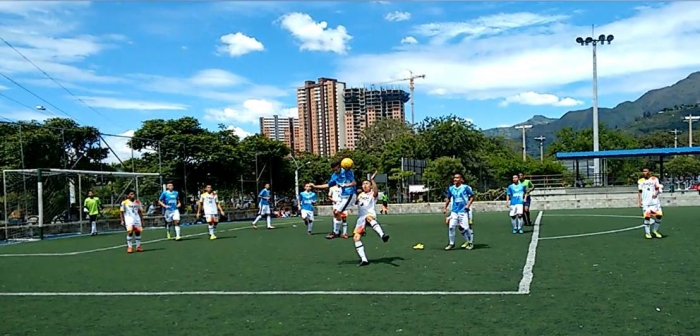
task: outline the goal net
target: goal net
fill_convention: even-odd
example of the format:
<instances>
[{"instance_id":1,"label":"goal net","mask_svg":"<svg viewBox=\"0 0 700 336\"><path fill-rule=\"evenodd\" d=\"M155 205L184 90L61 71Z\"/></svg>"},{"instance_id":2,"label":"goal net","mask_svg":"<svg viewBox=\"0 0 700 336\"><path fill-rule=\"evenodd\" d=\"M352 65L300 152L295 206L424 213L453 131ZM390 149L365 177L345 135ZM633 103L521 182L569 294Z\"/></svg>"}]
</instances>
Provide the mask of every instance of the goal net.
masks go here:
<instances>
[{"instance_id":1,"label":"goal net","mask_svg":"<svg viewBox=\"0 0 700 336\"><path fill-rule=\"evenodd\" d=\"M144 205L144 213L158 197L163 188L161 175L154 173L142 173L48 169L3 170L3 202L2 206L4 225L0 226L0 241L31 241L59 235L90 234L91 226L88 213L84 206L84 201L89 191L93 192L94 196L100 199L102 210L97 219L98 231L103 232L120 228L119 206L127 190L133 190Z\"/></svg>"}]
</instances>

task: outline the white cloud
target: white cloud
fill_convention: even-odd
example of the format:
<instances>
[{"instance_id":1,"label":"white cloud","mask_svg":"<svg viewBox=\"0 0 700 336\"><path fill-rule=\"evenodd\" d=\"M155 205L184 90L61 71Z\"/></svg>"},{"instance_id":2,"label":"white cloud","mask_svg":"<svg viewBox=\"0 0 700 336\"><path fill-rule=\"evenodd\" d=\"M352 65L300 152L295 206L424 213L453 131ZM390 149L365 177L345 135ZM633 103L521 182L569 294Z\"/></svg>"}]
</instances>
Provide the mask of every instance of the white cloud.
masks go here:
<instances>
[{"instance_id":1,"label":"white cloud","mask_svg":"<svg viewBox=\"0 0 700 336\"><path fill-rule=\"evenodd\" d=\"M230 131L232 131L241 139L243 139L249 136L253 135L253 133L248 132L241 128L236 126L229 125L226 129Z\"/></svg>"},{"instance_id":2,"label":"white cloud","mask_svg":"<svg viewBox=\"0 0 700 336\"><path fill-rule=\"evenodd\" d=\"M120 110L138 110L145 111L168 110L187 110L187 105L162 102L123 99L108 97L95 97L83 96L78 98L87 104L95 108L102 108Z\"/></svg>"},{"instance_id":3,"label":"white cloud","mask_svg":"<svg viewBox=\"0 0 700 336\"><path fill-rule=\"evenodd\" d=\"M409 36L402 38L400 42L402 43L400 44L417 44L418 42L416 38L412 36Z\"/></svg>"},{"instance_id":4,"label":"white cloud","mask_svg":"<svg viewBox=\"0 0 700 336\"><path fill-rule=\"evenodd\" d=\"M315 22L310 15L303 13L297 12L286 14L279 19L282 28L290 32L297 40L300 44L300 50L317 51L328 51L344 55L349 48L348 44L352 37L344 26L339 25L335 28L329 28L327 21Z\"/></svg>"},{"instance_id":5,"label":"white cloud","mask_svg":"<svg viewBox=\"0 0 700 336\"><path fill-rule=\"evenodd\" d=\"M538 106L547 105L561 107L568 107L582 105L584 101L577 100L569 97L561 98L552 94L543 94L531 91L528 91L505 98L499 105L504 107L510 104L516 104Z\"/></svg>"},{"instance_id":6,"label":"white cloud","mask_svg":"<svg viewBox=\"0 0 700 336\"><path fill-rule=\"evenodd\" d=\"M245 82L247 79L227 71L219 69L206 69L198 72L189 78L189 82L198 86L221 87L225 87L237 85Z\"/></svg>"},{"instance_id":7,"label":"white cloud","mask_svg":"<svg viewBox=\"0 0 700 336\"><path fill-rule=\"evenodd\" d=\"M561 92L563 86L590 83L591 69L591 50L577 45L574 40L577 35L586 36L590 33L590 26L571 26L560 16L539 16L528 12L485 17L463 23L439 23L416 26L415 33L431 38L432 45L417 45L409 50L394 50L389 52L350 55L341 60L334 77L344 79L350 86L370 82L382 82L395 79L397 73L409 69L427 76L416 84L417 93L435 91L470 99L501 99L525 92ZM700 2L672 2L653 10L635 12L632 17L621 19L596 27L596 32L618 34L612 44L599 47L598 55L599 77L601 82L623 76L634 76L651 71L672 71L676 69L700 68L700 46L697 42L700 38ZM650 78L649 86L656 87L661 83L656 79ZM638 43L653 35L655 43ZM668 22L661 26L657 22Z\"/></svg>"},{"instance_id":8,"label":"white cloud","mask_svg":"<svg viewBox=\"0 0 700 336\"><path fill-rule=\"evenodd\" d=\"M117 134L122 137L107 136L103 136L106 144L102 143L103 148L107 149L111 148L105 161L107 163L118 163L119 160L124 161L131 159L133 154L134 158L141 158L141 152L137 151L132 151L128 145L129 137L133 137L135 132L134 130L129 130L121 134ZM114 152L113 154L112 149Z\"/></svg>"},{"instance_id":9,"label":"white cloud","mask_svg":"<svg viewBox=\"0 0 700 336\"><path fill-rule=\"evenodd\" d=\"M298 117L298 112L297 108L283 108L279 102L262 99L248 99L238 106L234 107L228 107L220 109L206 109L204 118L208 120L227 123L246 124L246 123L253 124L258 123L260 117L270 117L274 115L278 115L282 117Z\"/></svg>"},{"instance_id":10,"label":"white cloud","mask_svg":"<svg viewBox=\"0 0 700 336\"><path fill-rule=\"evenodd\" d=\"M232 57L238 57L252 52L263 51L264 47L262 43L256 39L248 36L238 31L237 33L224 35L220 37L220 41L224 44L217 48L218 52L221 53L227 54Z\"/></svg>"},{"instance_id":11,"label":"white cloud","mask_svg":"<svg viewBox=\"0 0 700 336\"><path fill-rule=\"evenodd\" d=\"M511 125L505 124L501 124L496 127L498 128L509 128L513 126Z\"/></svg>"},{"instance_id":12,"label":"white cloud","mask_svg":"<svg viewBox=\"0 0 700 336\"><path fill-rule=\"evenodd\" d=\"M395 22L405 21L410 19L411 17L411 13L407 12L396 11L388 13L387 13L384 18L388 21Z\"/></svg>"}]
</instances>

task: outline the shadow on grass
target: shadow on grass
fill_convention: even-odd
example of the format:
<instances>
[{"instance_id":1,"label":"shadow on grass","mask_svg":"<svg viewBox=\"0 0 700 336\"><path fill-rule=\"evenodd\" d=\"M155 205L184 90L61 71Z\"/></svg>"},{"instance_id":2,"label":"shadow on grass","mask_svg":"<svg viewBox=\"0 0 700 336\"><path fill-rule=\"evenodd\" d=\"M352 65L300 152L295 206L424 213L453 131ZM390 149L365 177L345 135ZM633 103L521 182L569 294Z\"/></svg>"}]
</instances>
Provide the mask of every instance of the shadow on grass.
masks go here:
<instances>
[{"instance_id":1,"label":"shadow on grass","mask_svg":"<svg viewBox=\"0 0 700 336\"><path fill-rule=\"evenodd\" d=\"M390 265L396 267L400 267L400 265L395 263L397 261L401 261L406 260L402 257L382 257L384 258L372 259L370 258L369 260L371 264L378 264L376 263ZM352 260L354 261L341 261L339 264L341 265L356 264L360 261L356 260Z\"/></svg>"}]
</instances>

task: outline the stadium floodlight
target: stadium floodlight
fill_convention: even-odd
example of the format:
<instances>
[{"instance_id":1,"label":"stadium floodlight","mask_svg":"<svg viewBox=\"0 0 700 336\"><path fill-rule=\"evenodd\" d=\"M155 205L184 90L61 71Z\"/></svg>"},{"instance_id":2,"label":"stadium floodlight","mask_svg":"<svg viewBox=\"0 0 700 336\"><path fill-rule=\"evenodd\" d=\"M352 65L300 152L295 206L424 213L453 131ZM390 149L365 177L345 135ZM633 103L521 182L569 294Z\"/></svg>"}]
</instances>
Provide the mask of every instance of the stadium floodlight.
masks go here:
<instances>
[{"instance_id":1,"label":"stadium floodlight","mask_svg":"<svg viewBox=\"0 0 700 336\"><path fill-rule=\"evenodd\" d=\"M531 128L534 126L532 125L528 125L524 124L522 125L518 125L513 128L522 130L522 137L523 161L526 161L527 156L526 153L526 130Z\"/></svg>"},{"instance_id":2,"label":"stadium floodlight","mask_svg":"<svg viewBox=\"0 0 700 336\"><path fill-rule=\"evenodd\" d=\"M608 45L613 41L614 37L613 35L607 35L603 34L599 35L597 39L594 39L592 33L591 36L585 37L578 37L574 40L582 46L592 45L593 80L593 98L592 102L593 136L593 152L599 152L599 125L597 75L597 45L599 44L603 45L606 41ZM600 186L600 179L601 175L600 170L600 158L593 158L594 164L593 163L594 172L594 186Z\"/></svg>"},{"instance_id":3,"label":"stadium floodlight","mask_svg":"<svg viewBox=\"0 0 700 336\"><path fill-rule=\"evenodd\" d=\"M539 143L540 155L541 162L543 162L544 155L543 154L543 144L547 137L541 136L533 138Z\"/></svg>"},{"instance_id":4,"label":"stadium floodlight","mask_svg":"<svg viewBox=\"0 0 700 336\"><path fill-rule=\"evenodd\" d=\"M688 122L689 127L688 131L689 135L688 140L689 138L689 147L693 147L693 138L692 134L693 130L693 122L696 121L700 120L700 116L695 116L691 114L687 116L683 117L684 122Z\"/></svg>"}]
</instances>

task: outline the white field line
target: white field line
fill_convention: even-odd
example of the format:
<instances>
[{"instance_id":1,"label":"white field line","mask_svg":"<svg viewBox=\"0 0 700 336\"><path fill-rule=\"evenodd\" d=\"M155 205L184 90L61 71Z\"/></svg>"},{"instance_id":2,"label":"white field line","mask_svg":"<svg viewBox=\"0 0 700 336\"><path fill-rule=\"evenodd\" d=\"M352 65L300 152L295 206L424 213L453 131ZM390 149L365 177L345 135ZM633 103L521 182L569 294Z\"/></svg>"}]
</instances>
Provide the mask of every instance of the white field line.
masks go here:
<instances>
[{"instance_id":1,"label":"white field line","mask_svg":"<svg viewBox=\"0 0 700 336\"><path fill-rule=\"evenodd\" d=\"M559 236L549 237L545 237L539 239L541 240L552 240L559 239L574 238L592 236L609 234L628 231L635 230L643 227L643 225L637 225L637 226L620 229L606 231L589 233L578 234Z\"/></svg>"},{"instance_id":2,"label":"white field line","mask_svg":"<svg viewBox=\"0 0 700 336\"><path fill-rule=\"evenodd\" d=\"M643 216L623 215L616 215L588 214L548 214L548 217L598 217L619 218L632 218L639 219L643 218Z\"/></svg>"},{"instance_id":3,"label":"white field line","mask_svg":"<svg viewBox=\"0 0 700 336\"><path fill-rule=\"evenodd\" d=\"M0 257L54 257L71 256L94 253L123 248L125 248L127 244L120 244L120 245L101 248L88 250L70 252L56 253L32 253L10 254L0 254ZM252 226L247 226L232 228L224 230L219 230L219 232L228 232L248 229L252 229ZM196 237L210 234L206 231L182 236L183 238ZM156 243L170 240L165 238L161 238L159 239L150 240L142 242L142 244ZM288 225L296 223L297 221L292 222L276 223L274 224L279 226ZM267 230L262 228L259 230Z\"/></svg>"},{"instance_id":4,"label":"white field line","mask_svg":"<svg viewBox=\"0 0 700 336\"><path fill-rule=\"evenodd\" d=\"M530 294L530 287L534 277L533 270L535 263L536 259L537 247L539 239L540 224L543 216L543 211L540 211L538 214L534 223L531 241L528 249L528 253L526 258L526 262L523 269L523 275L519 285L518 293L525 294Z\"/></svg>"},{"instance_id":5,"label":"white field line","mask_svg":"<svg viewBox=\"0 0 700 336\"><path fill-rule=\"evenodd\" d=\"M516 291L172 291L168 292L28 292L6 293L0 292L0 297L44 297L67 296L77 297L78 296L98 296L102 297L113 296L213 296L290 296L311 296L315 295L326 296L334 295L395 296L449 296L460 295L464 296L469 295L522 295L527 293Z\"/></svg>"}]
</instances>

